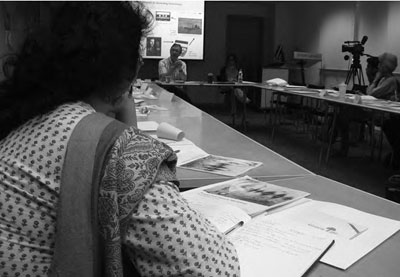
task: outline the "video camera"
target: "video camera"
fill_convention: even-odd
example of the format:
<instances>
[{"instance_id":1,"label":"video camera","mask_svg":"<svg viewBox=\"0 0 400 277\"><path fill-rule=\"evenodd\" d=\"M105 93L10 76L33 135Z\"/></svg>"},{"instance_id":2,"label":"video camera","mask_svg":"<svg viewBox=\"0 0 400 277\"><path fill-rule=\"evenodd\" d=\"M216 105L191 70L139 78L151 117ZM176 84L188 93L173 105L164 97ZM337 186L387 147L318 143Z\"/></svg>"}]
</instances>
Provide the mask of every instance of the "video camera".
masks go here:
<instances>
[{"instance_id":1,"label":"video camera","mask_svg":"<svg viewBox=\"0 0 400 277\"><path fill-rule=\"evenodd\" d=\"M349 52L355 57L359 57L363 55L364 49L364 45L368 39L368 37L364 35L361 41L347 41L343 42L346 43L342 45L342 52Z\"/></svg>"}]
</instances>

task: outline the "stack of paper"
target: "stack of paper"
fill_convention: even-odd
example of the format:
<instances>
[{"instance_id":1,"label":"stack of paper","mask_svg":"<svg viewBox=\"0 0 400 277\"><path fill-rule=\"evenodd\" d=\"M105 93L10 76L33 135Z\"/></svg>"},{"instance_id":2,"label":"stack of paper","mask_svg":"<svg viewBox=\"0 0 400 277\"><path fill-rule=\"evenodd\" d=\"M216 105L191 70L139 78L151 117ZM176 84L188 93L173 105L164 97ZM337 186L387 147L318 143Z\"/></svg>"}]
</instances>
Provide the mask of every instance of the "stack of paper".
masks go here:
<instances>
[{"instance_id":1,"label":"stack of paper","mask_svg":"<svg viewBox=\"0 0 400 277\"><path fill-rule=\"evenodd\" d=\"M245 176L231 180L183 192L182 195L192 207L208 219L222 232L231 231L228 236L236 247L240 262L242 276L265 276L265 270L272 276L301 276L316 258L317 253L321 254L330 242L335 241L333 245L322 257L320 261L338 268L345 270L394 234L400 229L400 222L361 211L340 204L312 200L305 197L308 193L266 183ZM270 202L276 195L280 195L278 203Z\"/></svg>"},{"instance_id":2,"label":"stack of paper","mask_svg":"<svg viewBox=\"0 0 400 277\"><path fill-rule=\"evenodd\" d=\"M318 260L333 243L333 239L322 231L308 226L300 226L281 220L279 212L273 215L253 217L261 212L267 212L277 206L285 206L304 198L308 193L262 182L247 176L183 192L182 194L192 207L213 223L221 231L228 235L229 240L234 244L239 258L241 275L246 277L271 276L287 277L302 276Z\"/></svg>"}]
</instances>

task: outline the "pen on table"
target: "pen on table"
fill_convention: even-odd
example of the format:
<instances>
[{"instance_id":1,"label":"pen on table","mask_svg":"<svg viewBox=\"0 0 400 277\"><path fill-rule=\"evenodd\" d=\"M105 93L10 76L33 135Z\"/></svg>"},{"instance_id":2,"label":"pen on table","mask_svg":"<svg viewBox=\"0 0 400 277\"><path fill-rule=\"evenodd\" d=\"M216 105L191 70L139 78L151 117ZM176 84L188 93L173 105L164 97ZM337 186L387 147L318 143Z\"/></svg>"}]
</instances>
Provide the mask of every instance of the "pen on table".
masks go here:
<instances>
[{"instance_id":1,"label":"pen on table","mask_svg":"<svg viewBox=\"0 0 400 277\"><path fill-rule=\"evenodd\" d=\"M233 231L244 225L244 221L241 221L239 222L226 231L225 232L224 234L227 235Z\"/></svg>"}]
</instances>

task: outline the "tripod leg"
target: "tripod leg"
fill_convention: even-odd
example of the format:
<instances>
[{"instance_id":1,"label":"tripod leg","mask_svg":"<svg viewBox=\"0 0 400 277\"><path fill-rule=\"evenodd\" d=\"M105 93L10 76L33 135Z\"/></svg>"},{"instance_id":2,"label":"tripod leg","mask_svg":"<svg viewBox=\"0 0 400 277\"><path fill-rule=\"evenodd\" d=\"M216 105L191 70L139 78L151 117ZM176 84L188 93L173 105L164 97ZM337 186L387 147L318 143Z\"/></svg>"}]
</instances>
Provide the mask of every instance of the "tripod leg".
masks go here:
<instances>
[{"instance_id":1,"label":"tripod leg","mask_svg":"<svg viewBox=\"0 0 400 277\"><path fill-rule=\"evenodd\" d=\"M348 71L345 83L348 84L351 78L353 73L352 72L353 65L352 64L349 71Z\"/></svg>"}]
</instances>

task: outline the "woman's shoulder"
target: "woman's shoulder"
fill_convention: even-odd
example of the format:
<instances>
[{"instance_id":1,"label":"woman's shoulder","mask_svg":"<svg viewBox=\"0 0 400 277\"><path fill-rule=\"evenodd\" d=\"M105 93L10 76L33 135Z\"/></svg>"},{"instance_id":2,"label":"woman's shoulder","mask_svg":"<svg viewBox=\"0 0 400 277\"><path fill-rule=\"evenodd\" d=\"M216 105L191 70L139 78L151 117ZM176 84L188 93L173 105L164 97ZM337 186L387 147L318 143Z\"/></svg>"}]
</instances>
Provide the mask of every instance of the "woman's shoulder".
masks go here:
<instances>
[{"instance_id":1,"label":"woman's shoulder","mask_svg":"<svg viewBox=\"0 0 400 277\"><path fill-rule=\"evenodd\" d=\"M173 150L166 144L162 142L156 138L149 135L143 132L135 127L131 126L124 130L118 138L114 146L118 148L120 152L121 151L125 152L125 154L134 153L142 153L146 152L150 155L159 155L167 157L173 153Z\"/></svg>"}]
</instances>

